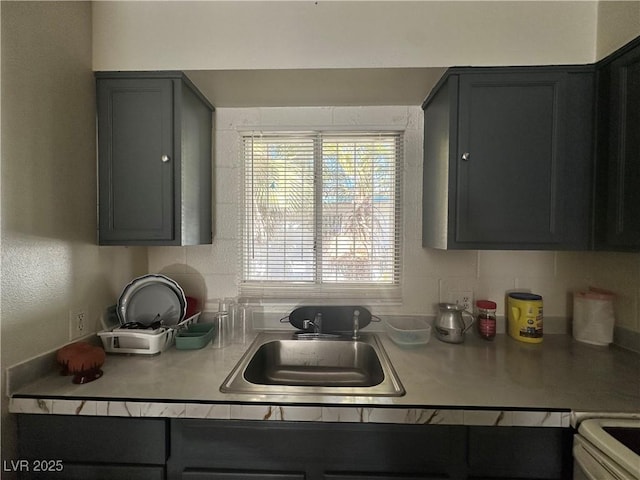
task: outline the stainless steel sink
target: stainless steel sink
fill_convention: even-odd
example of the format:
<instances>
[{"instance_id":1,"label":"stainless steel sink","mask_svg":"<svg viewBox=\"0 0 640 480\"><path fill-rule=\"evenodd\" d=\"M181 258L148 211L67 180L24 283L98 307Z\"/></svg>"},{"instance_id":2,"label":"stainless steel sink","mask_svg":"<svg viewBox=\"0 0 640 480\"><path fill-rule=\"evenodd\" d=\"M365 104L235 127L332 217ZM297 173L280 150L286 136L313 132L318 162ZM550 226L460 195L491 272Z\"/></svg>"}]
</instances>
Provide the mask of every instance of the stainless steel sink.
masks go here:
<instances>
[{"instance_id":1,"label":"stainless steel sink","mask_svg":"<svg viewBox=\"0 0 640 480\"><path fill-rule=\"evenodd\" d=\"M228 393L335 395L376 396L402 396L405 392L378 338L373 334L362 334L358 340L332 337L328 338L296 339L292 333L282 332L261 332L221 386L221 391Z\"/></svg>"}]
</instances>

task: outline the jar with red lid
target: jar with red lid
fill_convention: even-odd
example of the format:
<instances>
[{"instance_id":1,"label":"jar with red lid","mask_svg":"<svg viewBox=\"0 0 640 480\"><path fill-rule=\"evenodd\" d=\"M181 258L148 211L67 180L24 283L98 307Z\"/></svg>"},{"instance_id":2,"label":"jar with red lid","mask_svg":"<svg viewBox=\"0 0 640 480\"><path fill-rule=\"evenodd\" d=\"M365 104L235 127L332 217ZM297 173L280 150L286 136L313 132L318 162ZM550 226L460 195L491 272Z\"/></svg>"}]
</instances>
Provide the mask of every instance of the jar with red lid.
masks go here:
<instances>
[{"instance_id":1,"label":"jar with red lid","mask_svg":"<svg viewBox=\"0 0 640 480\"><path fill-rule=\"evenodd\" d=\"M491 340L496 336L496 311L497 305L495 302L488 300L479 300L476 302L477 312L477 326L479 335L484 339Z\"/></svg>"}]
</instances>

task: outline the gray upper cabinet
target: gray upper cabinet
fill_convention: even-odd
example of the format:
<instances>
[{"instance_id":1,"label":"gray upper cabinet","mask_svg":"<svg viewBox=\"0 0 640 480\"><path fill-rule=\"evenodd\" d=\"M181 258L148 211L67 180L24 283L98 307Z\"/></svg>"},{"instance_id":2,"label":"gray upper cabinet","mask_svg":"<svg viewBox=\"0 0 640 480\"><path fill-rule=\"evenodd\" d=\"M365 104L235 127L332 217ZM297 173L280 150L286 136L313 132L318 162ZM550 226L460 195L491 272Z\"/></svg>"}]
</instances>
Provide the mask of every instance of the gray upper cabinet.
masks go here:
<instances>
[{"instance_id":1,"label":"gray upper cabinet","mask_svg":"<svg viewBox=\"0 0 640 480\"><path fill-rule=\"evenodd\" d=\"M96 72L98 120L99 230L98 239L100 245L190 245L212 243L212 116L213 108L182 72Z\"/></svg>"},{"instance_id":2,"label":"gray upper cabinet","mask_svg":"<svg viewBox=\"0 0 640 480\"><path fill-rule=\"evenodd\" d=\"M425 122L423 185L423 246L446 249L587 249L590 241L593 111L593 69L586 67L514 67L474 68L450 68L423 104Z\"/></svg>"},{"instance_id":3,"label":"gray upper cabinet","mask_svg":"<svg viewBox=\"0 0 640 480\"><path fill-rule=\"evenodd\" d=\"M597 72L598 84L597 116L598 136L597 149L595 225L595 249L606 250L640 251L640 41L639 37L598 64Z\"/></svg>"}]
</instances>

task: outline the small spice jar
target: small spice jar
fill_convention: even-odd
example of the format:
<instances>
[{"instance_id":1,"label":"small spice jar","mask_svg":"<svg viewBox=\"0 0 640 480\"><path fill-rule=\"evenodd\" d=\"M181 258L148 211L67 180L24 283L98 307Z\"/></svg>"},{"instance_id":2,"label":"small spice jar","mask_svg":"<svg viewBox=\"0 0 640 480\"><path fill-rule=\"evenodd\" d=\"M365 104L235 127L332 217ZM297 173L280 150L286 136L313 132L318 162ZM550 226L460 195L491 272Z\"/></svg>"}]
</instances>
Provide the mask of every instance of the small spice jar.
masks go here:
<instances>
[{"instance_id":1,"label":"small spice jar","mask_svg":"<svg viewBox=\"0 0 640 480\"><path fill-rule=\"evenodd\" d=\"M477 326L479 335L484 339L491 340L496 336L496 311L497 305L495 302L488 300L478 300L476 303L478 313L477 316Z\"/></svg>"}]
</instances>

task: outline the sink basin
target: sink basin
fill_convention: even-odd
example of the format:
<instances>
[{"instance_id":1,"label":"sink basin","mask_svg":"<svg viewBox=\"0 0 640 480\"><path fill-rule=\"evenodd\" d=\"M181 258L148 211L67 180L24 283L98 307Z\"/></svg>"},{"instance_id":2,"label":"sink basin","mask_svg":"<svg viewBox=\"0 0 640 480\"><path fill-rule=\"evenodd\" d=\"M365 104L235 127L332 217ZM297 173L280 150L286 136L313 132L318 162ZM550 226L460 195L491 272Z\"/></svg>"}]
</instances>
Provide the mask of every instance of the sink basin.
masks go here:
<instances>
[{"instance_id":1,"label":"sink basin","mask_svg":"<svg viewBox=\"0 0 640 480\"><path fill-rule=\"evenodd\" d=\"M244 372L244 378L252 384L273 385L329 386L370 387L380 384L384 379L384 374L376 352L370 344L361 341L321 340L319 345L303 340L273 340L261 345L253 356Z\"/></svg>"},{"instance_id":2,"label":"sink basin","mask_svg":"<svg viewBox=\"0 0 640 480\"><path fill-rule=\"evenodd\" d=\"M295 339L291 333L281 332L264 332L259 335L239 362L234 368L221 387L223 393L340 395L393 396L400 396L404 394L404 390L378 338L373 334L364 334L356 341L347 338L313 339Z\"/></svg>"}]
</instances>

